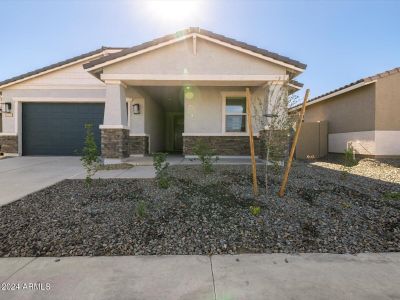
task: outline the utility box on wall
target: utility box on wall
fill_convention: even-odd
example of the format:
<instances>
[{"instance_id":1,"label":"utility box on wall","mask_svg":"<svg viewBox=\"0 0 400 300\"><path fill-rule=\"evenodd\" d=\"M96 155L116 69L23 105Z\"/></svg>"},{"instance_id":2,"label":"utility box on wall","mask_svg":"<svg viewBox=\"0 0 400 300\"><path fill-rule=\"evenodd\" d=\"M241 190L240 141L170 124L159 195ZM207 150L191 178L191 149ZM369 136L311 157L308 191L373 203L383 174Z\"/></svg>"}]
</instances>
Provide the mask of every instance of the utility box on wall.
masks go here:
<instances>
[{"instance_id":1,"label":"utility box on wall","mask_svg":"<svg viewBox=\"0 0 400 300\"><path fill-rule=\"evenodd\" d=\"M302 127L296 148L296 159L314 159L323 157L327 155L328 151L328 121L321 121L319 122L303 122Z\"/></svg>"}]
</instances>

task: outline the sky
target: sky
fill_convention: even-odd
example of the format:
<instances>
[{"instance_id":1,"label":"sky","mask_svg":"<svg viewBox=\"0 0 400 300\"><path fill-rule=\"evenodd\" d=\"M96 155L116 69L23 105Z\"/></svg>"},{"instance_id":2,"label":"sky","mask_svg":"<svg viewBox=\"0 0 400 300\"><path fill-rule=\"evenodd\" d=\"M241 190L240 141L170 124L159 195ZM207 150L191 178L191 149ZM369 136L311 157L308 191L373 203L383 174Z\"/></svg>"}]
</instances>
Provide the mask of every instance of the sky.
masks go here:
<instances>
[{"instance_id":1,"label":"sky","mask_svg":"<svg viewBox=\"0 0 400 300\"><path fill-rule=\"evenodd\" d=\"M308 65L306 71L296 78L311 90L311 98L359 79L400 66L400 1L317 1L197 0L160 0L154 1L98 0L0 0L0 81L105 46L130 47L188 27L200 27L280 54L302 62Z\"/></svg>"}]
</instances>

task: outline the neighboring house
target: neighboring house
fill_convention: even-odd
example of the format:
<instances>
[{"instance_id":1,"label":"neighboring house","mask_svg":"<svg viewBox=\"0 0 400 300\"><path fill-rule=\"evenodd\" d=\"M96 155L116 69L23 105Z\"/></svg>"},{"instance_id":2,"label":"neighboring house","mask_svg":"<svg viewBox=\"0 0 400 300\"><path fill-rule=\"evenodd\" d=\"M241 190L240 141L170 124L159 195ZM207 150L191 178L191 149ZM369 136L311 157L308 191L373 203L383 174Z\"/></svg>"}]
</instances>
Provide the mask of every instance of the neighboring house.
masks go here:
<instances>
[{"instance_id":1,"label":"neighboring house","mask_svg":"<svg viewBox=\"0 0 400 300\"><path fill-rule=\"evenodd\" d=\"M364 78L312 99L307 104L304 122L328 121L328 151L332 153L343 153L348 146L352 146L357 154L376 157L392 157L400 156L400 67L369 77ZM299 106L290 109L290 111L298 110Z\"/></svg>"},{"instance_id":2,"label":"neighboring house","mask_svg":"<svg viewBox=\"0 0 400 300\"><path fill-rule=\"evenodd\" d=\"M265 85L272 82L280 84L288 82L293 92L303 86L292 79L305 70L306 65L283 56L198 28L191 28L130 48L103 48L39 70L0 82L3 103L11 103L11 112L3 115L3 131L0 135L0 151L22 155L76 155L83 144L85 122L94 124L96 140L101 146L102 156L107 159L121 159L130 155L143 155L160 151L180 152L186 155L192 155L194 145L201 140L215 149L218 155L232 156L249 154L245 88L251 88L253 101L265 101ZM259 130L254 126L256 137Z\"/></svg>"}]
</instances>

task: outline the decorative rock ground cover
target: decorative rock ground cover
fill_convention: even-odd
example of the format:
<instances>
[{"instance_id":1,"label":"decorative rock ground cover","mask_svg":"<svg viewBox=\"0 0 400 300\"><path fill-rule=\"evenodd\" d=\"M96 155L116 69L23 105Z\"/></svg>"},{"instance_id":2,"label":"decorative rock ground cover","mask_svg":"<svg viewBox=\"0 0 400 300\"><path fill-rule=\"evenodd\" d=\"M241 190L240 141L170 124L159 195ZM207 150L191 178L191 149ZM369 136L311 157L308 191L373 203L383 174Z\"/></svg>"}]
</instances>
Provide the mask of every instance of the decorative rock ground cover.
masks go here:
<instances>
[{"instance_id":1,"label":"decorative rock ground cover","mask_svg":"<svg viewBox=\"0 0 400 300\"><path fill-rule=\"evenodd\" d=\"M382 164L372 160L366 160L348 172L343 172L342 167L334 162L295 163L290 178L286 196L282 199L276 196L280 180L276 175L271 174L266 198L262 167L258 167L261 196L258 200L252 198L250 166L215 166L216 172L205 175L199 166L174 166L169 168L170 184L169 189L160 189L155 180L95 179L91 187L86 186L84 180L66 180L0 208L0 256L60 256L85 255L192 254L298 252L319 252L344 253L400 251L400 201L397 197L400 193L400 172L397 166ZM260 216L251 215L250 206L261 206ZM375 175L383 171L383 176Z\"/></svg>"}]
</instances>

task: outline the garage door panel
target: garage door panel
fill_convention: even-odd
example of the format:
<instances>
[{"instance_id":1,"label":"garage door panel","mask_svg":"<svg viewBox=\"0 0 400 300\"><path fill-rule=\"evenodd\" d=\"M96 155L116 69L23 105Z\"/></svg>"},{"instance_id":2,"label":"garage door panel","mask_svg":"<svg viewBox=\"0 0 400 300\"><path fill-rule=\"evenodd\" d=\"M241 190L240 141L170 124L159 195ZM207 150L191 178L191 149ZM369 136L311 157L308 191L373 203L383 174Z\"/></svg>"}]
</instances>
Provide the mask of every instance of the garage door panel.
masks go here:
<instances>
[{"instance_id":1,"label":"garage door panel","mask_svg":"<svg viewBox=\"0 0 400 300\"><path fill-rule=\"evenodd\" d=\"M98 103L89 104L89 103L72 104L66 103L24 103L22 112L23 118L22 131L23 155L76 155L80 154L83 147L86 133L84 126L89 123L93 125L94 135L99 150L100 148L100 134L99 125L103 123L104 109L104 104Z\"/></svg>"}]
</instances>

